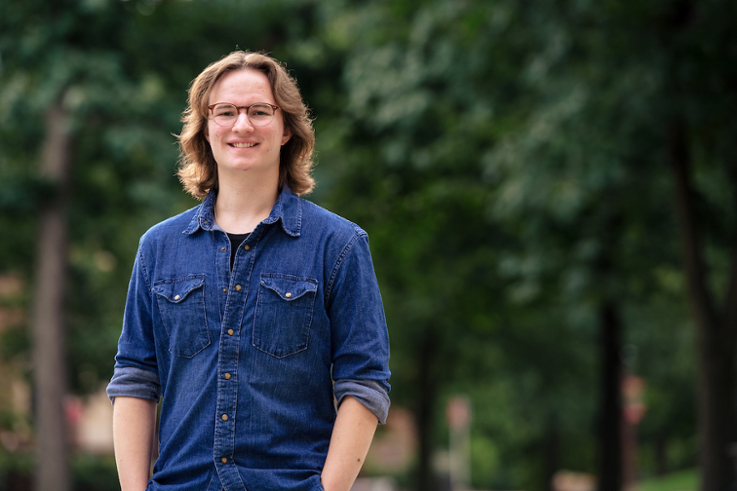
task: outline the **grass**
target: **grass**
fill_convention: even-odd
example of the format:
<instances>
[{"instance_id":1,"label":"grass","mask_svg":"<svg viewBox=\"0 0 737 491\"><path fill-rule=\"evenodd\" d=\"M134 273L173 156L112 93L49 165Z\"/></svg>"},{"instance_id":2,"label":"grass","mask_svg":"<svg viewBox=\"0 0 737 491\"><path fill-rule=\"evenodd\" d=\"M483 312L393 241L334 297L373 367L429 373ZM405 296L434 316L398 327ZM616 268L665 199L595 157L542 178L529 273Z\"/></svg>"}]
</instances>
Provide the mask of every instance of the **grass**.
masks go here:
<instances>
[{"instance_id":1,"label":"grass","mask_svg":"<svg viewBox=\"0 0 737 491\"><path fill-rule=\"evenodd\" d=\"M661 477L649 479L642 481L639 487L640 491L697 491L698 481L698 473L696 469L690 469L669 474Z\"/></svg>"}]
</instances>

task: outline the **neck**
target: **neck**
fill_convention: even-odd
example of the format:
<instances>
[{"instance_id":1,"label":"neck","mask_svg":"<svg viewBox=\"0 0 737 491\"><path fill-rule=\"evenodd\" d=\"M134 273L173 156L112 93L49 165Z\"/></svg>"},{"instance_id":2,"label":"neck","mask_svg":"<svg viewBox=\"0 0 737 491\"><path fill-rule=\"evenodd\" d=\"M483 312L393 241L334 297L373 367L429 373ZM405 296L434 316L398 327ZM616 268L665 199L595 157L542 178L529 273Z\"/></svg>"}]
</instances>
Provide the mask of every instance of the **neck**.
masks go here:
<instances>
[{"instance_id":1,"label":"neck","mask_svg":"<svg viewBox=\"0 0 737 491\"><path fill-rule=\"evenodd\" d=\"M276 180L272 179L261 180L257 179L236 181L219 176L217 200L214 207L216 222L225 232L235 234L243 234L252 232L255 227L269 215L278 197L279 192L278 185L278 175Z\"/></svg>"}]
</instances>

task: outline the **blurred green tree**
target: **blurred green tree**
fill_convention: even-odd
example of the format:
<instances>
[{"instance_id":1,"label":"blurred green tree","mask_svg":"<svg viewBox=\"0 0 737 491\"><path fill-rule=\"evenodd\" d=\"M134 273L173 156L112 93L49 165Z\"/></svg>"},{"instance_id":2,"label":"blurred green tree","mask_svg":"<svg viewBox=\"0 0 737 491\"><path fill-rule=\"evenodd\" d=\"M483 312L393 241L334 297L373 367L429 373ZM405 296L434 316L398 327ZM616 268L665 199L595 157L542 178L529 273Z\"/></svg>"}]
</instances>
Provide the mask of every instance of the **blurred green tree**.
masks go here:
<instances>
[{"instance_id":1,"label":"blurred green tree","mask_svg":"<svg viewBox=\"0 0 737 491\"><path fill-rule=\"evenodd\" d=\"M698 341L698 407L699 457L703 491L726 489L735 479L727 449L734 440L733 381L737 298L733 231L726 225L734 223L735 173L728 142L735 141L734 125L724 108L733 106L735 74L731 47L734 42L727 20L735 6L725 2L692 3L675 1L624 7L620 5L586 5L574 2L540 8L539 47L527 73L540 108L531 114L526 129L497 149L498 162L505 163L504 186L515 190L544 173L551 193L569 183L576 187L562 196L549 196L532 187L518 202L540 214L568 196L575 212L584 212L572 221L585 240L587 230L594 231L599 251L612 250L615 263L612 296L620 301L638 290L646 295L643 299L629 298L631 306L655 300L663 285L657 275L676 266L676 238L680 238L685 285L681 293L689 297ZM611 208L618 209L614 227L601 221L603 228L594 226L595 213ZM601 489L618 489L607 476L613 475L601 465ZM668 202L674 203L675 214L662 216ZM529 162L528 173L517 172L521 161ZM592 210L589 198L601 200ZM717 275L707 278L710 267ZM536 198L541 206L534 208Z\"/></svg>"}]
</instances>

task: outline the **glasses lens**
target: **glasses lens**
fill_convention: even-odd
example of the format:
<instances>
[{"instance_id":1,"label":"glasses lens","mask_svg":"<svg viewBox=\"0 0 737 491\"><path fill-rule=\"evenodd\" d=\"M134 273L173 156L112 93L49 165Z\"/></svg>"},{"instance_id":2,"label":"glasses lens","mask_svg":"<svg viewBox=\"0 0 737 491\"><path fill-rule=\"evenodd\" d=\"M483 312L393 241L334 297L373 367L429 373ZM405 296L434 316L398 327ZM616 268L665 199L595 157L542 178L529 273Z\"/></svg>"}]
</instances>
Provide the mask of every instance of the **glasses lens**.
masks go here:
<instances>
[{"instance_id":1,"label":"glasses lens","mask_svg":"<svg viewBox=\"0 0 737 491\"><path fill-rule=\"evenodd\" d=\"M226 127L232 126L237 119L238 113L236 106L229 104L217 104L212 109L212 118L218 125Z\"/></svg>"},{"instance_id":2,"label":"glasses lens","mask_svg":"<svg viewBox=\"0 0 737 491\"><path fill-rule=\"evenodd\" d=\"M256 104L251 106L248 112L248 116L251 123L256 126L263 126L268 124L272 121L274 114L274 110L271 106L264 104Z\"/></svg>"}]
</instances>

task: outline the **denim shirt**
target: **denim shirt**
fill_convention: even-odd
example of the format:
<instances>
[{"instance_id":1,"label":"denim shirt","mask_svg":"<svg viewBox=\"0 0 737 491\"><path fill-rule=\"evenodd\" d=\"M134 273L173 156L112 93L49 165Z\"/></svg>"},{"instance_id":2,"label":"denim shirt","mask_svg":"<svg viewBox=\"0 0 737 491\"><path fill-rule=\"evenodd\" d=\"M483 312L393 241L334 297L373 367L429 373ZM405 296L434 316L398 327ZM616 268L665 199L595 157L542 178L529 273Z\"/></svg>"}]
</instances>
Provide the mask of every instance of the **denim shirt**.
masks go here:
<instances>
[{"instance_id":1,"label":"denim shirt","mask_svg":"<svg viewBox=\"0 0 737 491\"><path fill-rule=\"evenodd\" d=\"M365 232L356 225L296 196L285 186L269 215L240 246L230 272L230 241L214 220L214 193L210 193L201 205L156 225L142 236L133 269L113 377L106 391L111 399L121 395L161 401L159 456L147 489L174 491L264 491L268 490L321 491L320 475L326 456L338 405L347 394L357 399L384 423L389 405L389 346L385 318Z\"/></svg>"}]
</instances>

